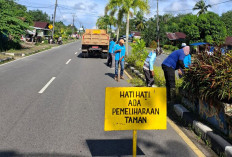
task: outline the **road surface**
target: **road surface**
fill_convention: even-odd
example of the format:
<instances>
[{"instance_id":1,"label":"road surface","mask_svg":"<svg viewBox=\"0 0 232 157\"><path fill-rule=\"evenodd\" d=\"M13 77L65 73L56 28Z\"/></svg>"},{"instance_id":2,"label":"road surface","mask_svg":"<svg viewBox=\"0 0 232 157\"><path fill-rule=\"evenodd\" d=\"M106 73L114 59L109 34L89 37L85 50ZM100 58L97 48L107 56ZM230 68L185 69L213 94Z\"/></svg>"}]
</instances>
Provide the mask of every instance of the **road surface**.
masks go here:
<instances>
[{"instance_id":1,"label":"road surface","mask_svg":"<svg viewBox=\"0 0 232 157\"><path fill-rule=\"evenodd\" d=\"M132 86L125 80L118 82L114 81L114 70L109 68L105 64L107 61L99 58L90 58L84 59L79 57L80 51L80 42L70 43L47 51L5 64L0 66L0 157L26 156L55 157L79 157L102 156L131 156L132 152L131 147L132 131L124 131L104 132L104 109L105 87ZM193 157L197 156L194 152L178 134L168 123L165 131L158 130L154 131L138 131L138 153L143 156L150 157Z\"/></svg>"}]
</instances>

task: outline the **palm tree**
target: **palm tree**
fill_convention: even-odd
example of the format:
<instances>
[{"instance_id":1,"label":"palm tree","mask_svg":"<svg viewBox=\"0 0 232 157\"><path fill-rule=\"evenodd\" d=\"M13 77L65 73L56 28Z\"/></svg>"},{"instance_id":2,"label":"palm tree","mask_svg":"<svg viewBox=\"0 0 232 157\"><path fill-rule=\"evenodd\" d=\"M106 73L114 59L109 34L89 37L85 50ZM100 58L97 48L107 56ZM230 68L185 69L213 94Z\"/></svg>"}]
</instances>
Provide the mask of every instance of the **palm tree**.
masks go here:
<instances>
[{"instance_id":1,"label":"palm tree","mask_svg":"<svg viewBox=\"0 0 232 157\"><path fill-rule=\"evenodd\" d=\"M205 1L203 0L199 0L195 5L193 9L194 10L198 10L200 11L196 14L198 15L205 14L207 11L209 7L210 9L211 5L206 5Z\"/></svg>"},{"instance_id":2,"label":"palm tree","mask_svg":"<svg viewBox=\"0 0 232 157\"><path fill-rule=\"evenodd\" d=\"M146 27L145 23L146 21L143 15L143 13L144 12L140 11L136 14L135 22L136 28L138 31L141 31L145 29Z\"/></svg>"},{"instance_id":3,"label":"palm tree","mask_svg":"<svg viewBox=\"0 0 232 157\"><path fill-rule=\"evenodd\" d=\"M128 51L129 49L128 45L129 29L129 22L130 16L132 16L134 12L135 13L138 8L140 11L149 12L149 9L148 0L110 0L107 6L110 10L112 10L114 9L121 13L122 18L124 15L126 18L127 25L126 26L126 55L128 55ZM133 9L133 12L132 11Z\"/></svg>"},{"instance_id":4,"label":"palm tree","mask_svg":"<svg viewBox=\"0 0 232 157\"><path fill-rule=\"evenodd\" d=\"M101 16L97 19L96 26L100 29L104 29L108 32L107 33L109 32L108 27L109 26L111 32L111 29L112 25L116 25L115 24L116 19L115 18L108 15L103 15L105 16Z\"/></svg>"},{"instance_id":5,"label":"palm tree","mask_svg":"<svg viewBox=\"0 0 232 157\"><path fill-rule=\"evenodd\" d=\"M120 8L119 5L118 0L110 0L108 4L106 5L105 10L105 14L106 16L109 11L110 13L108 14L112 17L114 17L117 12L117 21L116 19L115 23L117 26L117 42L119 38L120 25L121 26L125 12L126 11L122 9L124 8Z\"/></svg>"},{"instance_id":6,"label":"palm tree","mask_svg":"<svg viewBox=\"0 0 232 157\"><path fill-rule=\"evenodd\" d=\"M107 25L106 20L104 16L100 16L97 20L96 25L99 29L107 29Z\"/></svg>"}]
</instances>

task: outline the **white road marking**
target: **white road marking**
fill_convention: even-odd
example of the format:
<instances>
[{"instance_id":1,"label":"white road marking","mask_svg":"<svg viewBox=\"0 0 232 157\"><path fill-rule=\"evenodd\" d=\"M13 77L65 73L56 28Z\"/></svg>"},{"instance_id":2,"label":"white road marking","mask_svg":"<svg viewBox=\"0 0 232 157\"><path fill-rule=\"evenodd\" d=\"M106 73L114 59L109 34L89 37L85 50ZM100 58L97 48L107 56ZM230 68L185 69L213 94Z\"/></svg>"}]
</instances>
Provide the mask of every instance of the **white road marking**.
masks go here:
<instances>
[{"instance_id":1,"label":"white road marking","mask_svg":"<svg viewBox=\"0 0 232 157\"><path fill-rule=\"evenodd\" d=\"M77 54L79 52L74 53Z\"/></svg>"},{"instance_id":2,"label":"white road marking","mask_svg":"<svg viewBox=\"0 0 232 157\"><path fill-rule=\"evenodd\" d=\"M70 64L68 63L72 60L70 59L66 62L66 64Z\"/></svg>"},{"instance_id":3,"label":"white road marking","mask_svg":"<svg viewBox=\"0 0 232 157\"><path fill-rule=\"evenodd\" d=\"M52 77L50 81L37 93L42 94L47 88L55 79L57 77Z\"/></svg>"}]
</instances>

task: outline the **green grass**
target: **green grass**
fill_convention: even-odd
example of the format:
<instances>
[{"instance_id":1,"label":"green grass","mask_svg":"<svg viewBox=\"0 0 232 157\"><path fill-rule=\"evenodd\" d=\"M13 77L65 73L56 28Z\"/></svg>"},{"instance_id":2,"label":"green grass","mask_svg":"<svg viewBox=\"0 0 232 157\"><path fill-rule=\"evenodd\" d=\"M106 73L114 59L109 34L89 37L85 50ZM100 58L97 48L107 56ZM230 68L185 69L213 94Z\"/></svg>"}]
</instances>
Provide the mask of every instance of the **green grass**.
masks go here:
<instances>
[{"instance_id":1,"label":"green grass","mask_svg":"<svg viewBox=\"0 0 232 157\"><path fill-rule=\"evenodd\" d=\"M135 77L132 78L132 79L128 81L128 82L132 84L136 87L142 87L146 86L145 82L139 78Z\"/></svg>"}]
</instances>

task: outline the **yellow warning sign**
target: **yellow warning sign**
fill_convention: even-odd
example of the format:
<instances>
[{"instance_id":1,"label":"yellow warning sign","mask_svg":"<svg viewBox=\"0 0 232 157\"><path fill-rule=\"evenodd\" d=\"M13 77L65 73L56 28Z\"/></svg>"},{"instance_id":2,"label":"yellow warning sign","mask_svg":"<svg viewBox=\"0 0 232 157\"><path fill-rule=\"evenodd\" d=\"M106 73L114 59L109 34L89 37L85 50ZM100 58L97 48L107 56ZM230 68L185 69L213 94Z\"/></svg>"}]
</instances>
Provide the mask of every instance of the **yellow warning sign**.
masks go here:
<instances>
[{"instance_id":1,"label":"yellow warning sign","mask_svg":"<svg viewBox=\"0 0 232 157\"><path fill-rule=\"evenodd\" d=\"M54 28L52 27L54 26L50 24L48 27L50 29Z\"/></svg>"},{"instance_id":2,"label":"yellow warning sign","mask_svg":"<svg viewBox=\"0 0 232 157\"><path fill-rule=\"evenodd\" d=\"M100 34L102 32L99 30L93 30L93 34Z\"/></svg>"},{"instance_id":3,"label":"yellow warning sign","mask_svg":"<svg viewBox=\"0 0 232 157\"><path fill-rule=\"evenodd\" d=\"M166 88L160 88L138 87L107 87L105 95L105 122L104 129L105 131L128 130L147 130L166 129L167 126L166 121L167 111L166 104Z\"/></svg>"}]
</instances>

